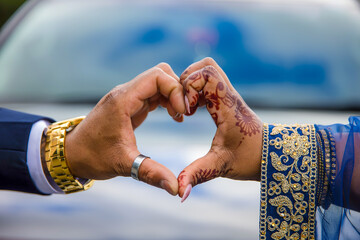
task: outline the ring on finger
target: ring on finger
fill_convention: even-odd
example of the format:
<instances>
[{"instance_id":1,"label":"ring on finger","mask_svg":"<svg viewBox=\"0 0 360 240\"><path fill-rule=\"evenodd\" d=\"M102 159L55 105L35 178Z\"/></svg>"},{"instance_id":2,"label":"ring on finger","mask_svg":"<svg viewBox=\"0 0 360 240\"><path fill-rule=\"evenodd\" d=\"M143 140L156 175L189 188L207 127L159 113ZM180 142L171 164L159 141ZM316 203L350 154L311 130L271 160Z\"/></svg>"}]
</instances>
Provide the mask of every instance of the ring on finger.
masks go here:
<instances>
[{"instance_id":1,"label":"ring on finger","mask_svg":"<svg viewBox=\"0 0 360 240\"><path fill-rule=\"evenodd\" d=\"M142 163L146 158L151 158L142 154L139 154L135 159L132 166L131 171L131 177L134 178L134 179L139 181L139 177L138 175L140 166Z\"/></svg>"}]
</instances>

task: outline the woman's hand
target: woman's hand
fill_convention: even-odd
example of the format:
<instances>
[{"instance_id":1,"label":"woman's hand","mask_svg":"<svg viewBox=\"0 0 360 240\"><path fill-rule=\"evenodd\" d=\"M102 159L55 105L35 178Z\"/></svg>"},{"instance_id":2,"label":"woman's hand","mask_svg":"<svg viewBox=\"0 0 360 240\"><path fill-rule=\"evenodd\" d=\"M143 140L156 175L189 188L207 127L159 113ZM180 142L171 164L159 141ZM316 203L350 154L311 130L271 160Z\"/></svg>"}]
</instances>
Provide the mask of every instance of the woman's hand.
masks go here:
<instances>
[{"instance_id":1,"label":"woman's hand","mask_svg":"<svg viewBox=\"0 0 360 240\"><path fill-rule=\"evenodd\" d=\"M238 180L260 180L260 165L262 142L262 122L258 117L247 105L231 84L226 75L213 59L206 58L193 64L181 75L180 80L183 85L185 93L185 103L187 111L187 115L192 115L199 106L205 105L217 126L217 130L210 149L208 153L203 157L199 158L183 170L178 177L179 185L179 194L183 202L191 191L191 187L218 177L225 177Z\"/></svg>"},{"instance_id":2,"label":"woman's hand","mask_svg":"<svg viewBox=\"0 0 360 240\"><path fill-rule=\"evenodd\" d=\"M183 120L182 114L185 112L185 105L183 95L183 88L176 75L168 64L161 63L136 77L132 80L122 85L117 86L104 96L84 120L72 131L67 135L65 146L67 160L70 170L74 176L91 179L107 179L119 176L130 176L131 168L135 158L140 153L137 148L134 131L145 119L150 111L152 111L160 105L167 108L169 115L179 122ZM178 183L174 174L167 168L151 159L147 158L143 162L139 170L139 179L151 185L159 187L164 189L174 196L178 193Z\"/></svg>"}]
</instances>

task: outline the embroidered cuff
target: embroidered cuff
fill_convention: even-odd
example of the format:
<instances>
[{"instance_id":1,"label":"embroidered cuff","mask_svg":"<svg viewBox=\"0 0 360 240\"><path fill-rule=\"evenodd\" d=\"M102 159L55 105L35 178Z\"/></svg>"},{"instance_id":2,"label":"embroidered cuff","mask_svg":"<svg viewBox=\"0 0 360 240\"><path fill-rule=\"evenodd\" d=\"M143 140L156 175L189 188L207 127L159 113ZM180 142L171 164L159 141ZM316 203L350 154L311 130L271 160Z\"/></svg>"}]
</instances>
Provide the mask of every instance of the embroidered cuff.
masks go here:
<instances>
[{"instance_id":1,"label":"embroidered cuff","mask_svg":"<svg viewBox=\"0 0 360 240\"><path fill-rule=\"evenodd\" d=\"M317 152L315 132L315 127L312 125L272 125L264 124L263 137L263 150L261 166L261 193L260 216L260 239L315 239L316 182L317 172Z\"/></svg>"},{"instance_id":2,"label":"embroidered cuff","mask_svg":"<svg viewBox=\"0 0 360 240\"><path fill-rule=\"evenodd\" d=\"M317 150L318 160L318 172L317 203L325 209L327 209L333 201L334 199L333 195L334 191L334 182L336 175L336 169L337 165L336 156L335 141L331 133L328 129L317 129L316 135L318 148Z\"/></svg>"}]
</instances>

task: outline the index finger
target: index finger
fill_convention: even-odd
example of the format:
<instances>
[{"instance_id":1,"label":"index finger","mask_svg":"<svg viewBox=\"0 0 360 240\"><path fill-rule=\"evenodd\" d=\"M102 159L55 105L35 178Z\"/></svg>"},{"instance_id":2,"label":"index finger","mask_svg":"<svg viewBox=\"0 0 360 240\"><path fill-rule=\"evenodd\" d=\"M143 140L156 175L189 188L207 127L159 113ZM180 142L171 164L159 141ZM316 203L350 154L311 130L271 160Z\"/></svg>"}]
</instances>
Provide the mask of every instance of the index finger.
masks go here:
<instances>
[{"instance_id":1,"label":"index finger","mask_svg":"<svg viewBox=\"0 0 360 240\"><path fill-rule=\"evenodd\" d=\"M224 80L226 84L231 90L235 91L235 90L227 76L220 66L217 64L215 60L209 57L207 57L203 59L190 65L181 75L180 77L180 81L182 84L184 80L190 75L194 72L199 70L207 66L213 66L221 76Z\"/></svg>"},{"instance_id":2,"label":"index finger","mask_svg":"<svg viewBox=\"0 0 360 240\"><path fill-rule=\"evenodd\" d=\"M136 92L137 98L143 102L144 101L160 93L163 96L168 99L171 105L177 113L185 113L185 105L183 95L183 87L178 80L171 76L162 69L158 67L155 67L141 74L135 79L134 86L134 91Z\"/></svg>"}]
</instances>

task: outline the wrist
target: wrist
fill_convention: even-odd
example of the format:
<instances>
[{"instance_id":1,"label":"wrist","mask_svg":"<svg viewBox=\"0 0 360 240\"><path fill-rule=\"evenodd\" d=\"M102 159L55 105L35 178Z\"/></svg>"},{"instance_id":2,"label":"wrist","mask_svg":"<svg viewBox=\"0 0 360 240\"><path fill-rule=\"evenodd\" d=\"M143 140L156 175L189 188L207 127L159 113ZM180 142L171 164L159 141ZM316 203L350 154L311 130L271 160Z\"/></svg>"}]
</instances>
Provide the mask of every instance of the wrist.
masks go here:
<instances>
[{"instance_id":1,"label":"wrist","mask_svg":"<svg viewBox=\"0 0 360 240\"><path fill-rule=\"evenodd\" d=\"M254 169L256 169L254 177L255 182L256 181L261 181L261 163L262 159L264 138L263 127L264 127L262 122L261 127L261 134L258 134L256 139L254 153L254 160L256 168Z\"/></svg>"},{"instance_id":2,"label":"wrist","mask_svg":"<svg viewBox=\"0 0 360 240\"><path fill-rule=\"evenodd\" d=\"M262 157L263 137L263 133L262 135L263 127L261 123L261 134L256 134L250 137L246 137L249 138L241 144L239 150L235 156L237 156L237 162L242 164L237 167L240 173L240 180L245 180L260 181L261 177L261 161Z\"/></svg>"},{"instance_id":3,"label":"wrist","mask_svg":"<svg viewBox=\"0 0 360 240\"><path fill-rule=\"evenodd\" d=\"M46 128L42 134L40 148L40 158L42 163L46 163L45 157L45 153L46 139Z\"/></svg>"},{"instance_id":4,"label":"wrist","mask_svg":"<svg viewBox=\"0 0 360 240\"><path fill-rule=\"evenodd\" d=\"M58 186L55 182L53 178L51 176L49 171L48 170L46 162L46 136L47 130L46 128L43 132L41 139L40 152L40 156L42 168L45 177L46 177L48 184L50 184L53 189L58 193L63 193L63 192Z\"/></svg>"},{"instance_id":5,"label":"wrist","mask_svg":"<svg viewBox=\"0 0 360 240\"><path fill-rule=\"evenodd\" d=\"M65 145L70 143L66 139L69 134L85 117L76 118L54 123L50 125L47 132L45 150L45 156L46 164L47 168L58 187L66 193L76 192L88 189L92 185L93 181L86 179L81 179L74 176L70 171L67 160L66 151L66 147L70 147Z\"/></svg>"},{"instance_id":6,"label":"wrist","mask_svg":"<svg viewBox=\"0 0 360 240\"><path fill-rule=\"evenodd\" d=\"M77 166L79 165L77 161L79 158L77 155L76 147L78 147L78 145L74 139L74 136L76 136L76 129L74 129L74 130L68 133L65 139L65 144L66 148L65 149L65 153L67 165L71 174L75 177L82 177L80 172L79 171L80 168Z\"/></svg>"}]
</instances>

